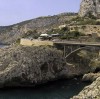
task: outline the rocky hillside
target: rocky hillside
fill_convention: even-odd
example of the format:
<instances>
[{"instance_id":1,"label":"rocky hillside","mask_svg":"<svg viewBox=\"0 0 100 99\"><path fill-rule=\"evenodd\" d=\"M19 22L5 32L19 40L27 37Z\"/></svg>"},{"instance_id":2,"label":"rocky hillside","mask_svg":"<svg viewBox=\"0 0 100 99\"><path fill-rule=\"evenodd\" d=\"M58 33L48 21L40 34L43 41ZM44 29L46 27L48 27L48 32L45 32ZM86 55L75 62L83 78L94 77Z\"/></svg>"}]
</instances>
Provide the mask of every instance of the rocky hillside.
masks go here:
<instances>
[{"instance_id":1,"label":"rocky hillside","mask_svg":"<svg viewBox=\"0 0 100 99\"><path fill-rule=\"evenodd\" d=\"M82 0L82 2L80 6L79 16L83 17L86 16L90 15L90 14L97 17L98 16L100 15L100 0Z\"/></svg>"},{"instance_id":2,"label":"rocky hillside","mask_svg":"<svg viewBox=\"0 0 100 99\"><path fill-rule=\"evenodd\" d=\"M64 14L54 15L55 16L40 17L35 19L29 20L16 24L9 26L1 26L0 29L0 43L13 43L17 40L23 37L26 37L28 35L32 35L34 37L38 35L40 33L44 33L49 30L58 26L65 23L69 22L69 20L70 20L78 14L74 13L62 13Z\"/></svg>"},{"instance_id":3,"label":"rocky hillside","mask_svg":"<svg viewBox=\"0 0 100 99\"><path fill-rule=\"evenodd\" d=\"M9 26L0 26L0 43L6 43L10 44L15 42L19 40L20 38L30 36L28 37L37 38L41 33L45 33L50 32L54 29L59 27L61 25L85 25L89 24L91 25L98 24L96 25L100 24L100 22L98 23L97 24L96 19L92 20L94 19L91 20L91 18L98 17L100 12L100 0L82 0L81 6L80 7L79 16L82 16L80 17L76 16L79 14L75 13L64 13L52 16L40 17L33 19L29 20L16 24ZM86 18L88 19L80 18L85 16L89 16L90 19Z\"/></svg>"}]
</instances>

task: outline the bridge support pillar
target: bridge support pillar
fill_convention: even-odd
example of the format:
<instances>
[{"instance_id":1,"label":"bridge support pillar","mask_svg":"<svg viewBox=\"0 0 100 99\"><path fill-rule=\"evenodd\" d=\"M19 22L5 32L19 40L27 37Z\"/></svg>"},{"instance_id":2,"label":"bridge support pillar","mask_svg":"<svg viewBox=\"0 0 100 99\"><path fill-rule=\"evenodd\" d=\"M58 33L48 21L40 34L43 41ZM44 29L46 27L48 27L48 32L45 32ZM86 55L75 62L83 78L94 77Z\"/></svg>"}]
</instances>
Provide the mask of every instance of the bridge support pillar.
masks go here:
<instances>
[{"instance_id":1,"label":"bridge support pillar","mask_svg":"<svg viewBox=\"0 0 100 99\"><path fill-rule=\"evenodd\" d=\"M64 44L64 58L66 55L66 46Z\"/></svg>"}]
</instances>

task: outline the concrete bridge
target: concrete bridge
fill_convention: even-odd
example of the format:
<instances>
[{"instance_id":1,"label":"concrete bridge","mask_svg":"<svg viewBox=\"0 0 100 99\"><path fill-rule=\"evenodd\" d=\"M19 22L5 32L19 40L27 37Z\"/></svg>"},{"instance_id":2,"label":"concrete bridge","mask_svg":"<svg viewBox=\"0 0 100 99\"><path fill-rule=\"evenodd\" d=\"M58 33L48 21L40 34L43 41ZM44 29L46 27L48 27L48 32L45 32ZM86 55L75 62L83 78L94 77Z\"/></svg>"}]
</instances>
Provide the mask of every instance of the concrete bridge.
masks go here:
<instances>
[{"instance_id":1,"label":"concrete bridge","mask_svg":"<svg viewBox=\"0 0 100 99\"><path fill-rule=\"evenodd\" d=\"M95 51L97 51L99 55L100 49L100 43L98 42L84 42L70 41L63 41L61 42L54 42L54 47L55 45L58 49L63 50L64 56L66 59L71 55L74 53L78 52L83 49L87 50L87 49Z\"/></svg>"},{"instance_id":2,"label":"concrete bridge","mask_svg":"<svg viewBox=\"0 0 100 99\"><path fill-rule=\"evenodd\" d=\"M96 42L85 42L71 41L56 41L58 42L48 41L49 40L45 41L35 40L25 39L21 39L20 42L21 45L29 46L33 46L31 45L36 46L44 46L42 45L46 46L50 45L48 46L54 46L59 49L62 50L63 50L64 56L66 59L71 55L74 53L79 51L83 49L90 49L94 51L95 50L99 51L100 47L100 43Z\"/></svg>"}]
</instances>

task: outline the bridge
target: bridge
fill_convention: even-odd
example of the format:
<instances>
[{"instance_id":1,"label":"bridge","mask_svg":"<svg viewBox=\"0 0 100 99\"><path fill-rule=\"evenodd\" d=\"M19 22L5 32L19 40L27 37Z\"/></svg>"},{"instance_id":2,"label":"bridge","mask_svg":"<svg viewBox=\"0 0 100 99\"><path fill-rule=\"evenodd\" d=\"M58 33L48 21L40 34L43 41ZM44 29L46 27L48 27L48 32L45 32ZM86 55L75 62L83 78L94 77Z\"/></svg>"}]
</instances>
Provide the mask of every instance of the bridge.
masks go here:
<instances>
[{"instance_id":1,"label":"bridge","mask_svg":"<svg viewBox=\"0 0 100 99\"><path fill-rule=\"evenodd\" d=\"M100 46L100 42L85 42L79 41L81 42L77 41L57 41L59 42L54 42L54 44L59 45L74 45L87 46Z\"/></svg>"},{"instance_id":2,"label":"bridge","mask_svg":"<svg viewBox=\"0 0 100 99\"><path fill-rule=\"evenodd\" d=\"M72 54L81 50L84 49L86 50L87 49L93 50L94 52L94 50L98 52L100 51L100 43L98 42L85 42L71 41L62 41L60 42L54 42L54 46L55 46L59 49L63 50L64 56L66 58L67 58Z\"/></svg>"}]
</instances>

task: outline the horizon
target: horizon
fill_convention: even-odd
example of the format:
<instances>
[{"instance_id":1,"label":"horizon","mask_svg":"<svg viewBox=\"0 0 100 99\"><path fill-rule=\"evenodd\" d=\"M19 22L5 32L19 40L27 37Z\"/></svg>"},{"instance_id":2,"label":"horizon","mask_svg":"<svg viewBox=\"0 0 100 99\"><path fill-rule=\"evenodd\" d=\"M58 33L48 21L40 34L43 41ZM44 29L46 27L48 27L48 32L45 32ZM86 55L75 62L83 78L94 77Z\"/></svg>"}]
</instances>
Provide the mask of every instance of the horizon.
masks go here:
<instances>
[{"instance_id":1,"label":"horizon","mask_svg":"<svg viewBox=\"0 0 100 99\"><path fill-rule=\"evenodd\" d=\"M71 12L78 13L80 6L80 4L82 0L74 0L76 1L70 0L71 1L67 0L63 0L63 3L61 0L59 1L47 0L49 1L45 0L40 1L36 0L29 0L31 1L25 0L27 1L21 0L14 0L16 1L10 0L0 0L1 1L0 6L1 15L0 18L0 26L7 26L15 24L28 20L44 16L51 16L63 13Z\"/></svg>"}]
</instances>

